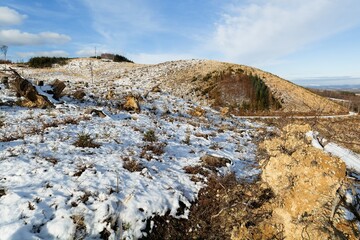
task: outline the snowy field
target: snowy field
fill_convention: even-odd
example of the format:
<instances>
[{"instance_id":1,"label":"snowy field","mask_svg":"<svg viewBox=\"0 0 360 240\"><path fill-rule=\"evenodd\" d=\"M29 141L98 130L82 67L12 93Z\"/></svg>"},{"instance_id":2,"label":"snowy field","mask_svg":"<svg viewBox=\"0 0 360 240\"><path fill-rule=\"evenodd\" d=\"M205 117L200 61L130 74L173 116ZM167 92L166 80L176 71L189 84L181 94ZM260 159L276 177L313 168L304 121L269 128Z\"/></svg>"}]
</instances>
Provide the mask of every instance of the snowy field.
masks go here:
<instances>
[{"instance_id":1,"label":"snowy field","mask_svg":"<svg viewBox=\"0 0 360 240\"><path fill-rule=\"evenodd\" d=\"M205 114L201 117L195 117L188 113L197 106L191 100L176 98L164 92L150 92L147 98L140 103L141 113L132 113L117 108L117 102L129 92L142 94L156 85L157 81L152 81L167 65L159 65L146 72L135 71L127 77L107 82L105 76L87 84L80 83L85 77L67 77L67 86L66 91L70 93L78 88L83 88L87 95L83 100L76 100L68 96L61 98L54 109L28 109L16 106L0 106L1 127L0 136L0 239L135 239L145 235L152 227L151 217L168 214L178 218L187 218L191 204L196 200L199 190L206 185L206 175L185 171L190 167L201 167L207 173L224 174L231 171L239 178L249 180L259 174L259 169L255 161L256 146L253 142L260 126L243 119L232 117L224 117L209 108L204 108ZM215 169L205 164L200 158L206 155L221 157L229 160L225 165ZM16 101L14 94L1 83L0 95L3 102ZM89 138L96 147L80 147L75 144L80 138ZM89 114L90 109L102 110L107 116L103 118ZM113 100L105 100L104 96L108 90L112 90L117 94ZM181 64L194 64L190 60ZM123 68L112 74L128 70Z\"/></svg>"}]
</instances>

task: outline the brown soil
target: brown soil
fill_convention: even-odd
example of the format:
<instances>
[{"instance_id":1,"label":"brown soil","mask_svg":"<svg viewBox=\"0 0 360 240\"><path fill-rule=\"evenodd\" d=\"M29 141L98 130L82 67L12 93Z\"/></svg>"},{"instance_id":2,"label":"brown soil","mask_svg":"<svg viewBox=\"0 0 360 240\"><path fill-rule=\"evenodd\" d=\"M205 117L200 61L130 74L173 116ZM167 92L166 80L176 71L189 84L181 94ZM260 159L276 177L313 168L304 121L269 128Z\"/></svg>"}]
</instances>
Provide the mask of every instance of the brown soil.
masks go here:
<instances>
[{"instance_id":1,"label":"brown soil","mask_svg":"<svg viewBox=\"0 0 360 240\"><path fill-rule=\"evenodd\" d=\"M271 216L271 209L267 206L273 201L274 195L271 189L265 184L258 181L255 183L240 183L235 179L234 175L230 175L223 177L217 177L213 175L209 178L208 187L200 190L198 202L192 205L190 214L188 220L171 218L169 215L156 217L150 220L154 222L154 227L151 233L142 239L231 239L235 232L241 231L243 239L261 239L261 236L266 236L270 239L277 236L280 237L282 233L278 231L276 227L266 222ZM261 232L258 231L261 226Z\"/></svg>"},{"instance_id":2,"label":"brown soil","mask_svg":"<svg viewBox=\"0 0 360 240\"><path fill-rule=\"evenodd\" d=\"M345 235L350 239L356 239L354 232L337 229L339 224L350 226L351 224L339 217L336 222L330 220L331 210L331 206L335 199L337 191L346 180L346 167L344 163L338 159L329 156L322 151L311 146L310 141L305 137L305 133L311 130L309 125L298 125L294 124L285 127L281 136L270 140L264 141L261 146L266 149L271 158L263 162L263 168L262 179L268 183L276 194L278 202L273 207L273 215L270 221L274 224L278 224L283 226L284 236L290 239L323 239L340 238Z\"/></svg>"},{"instance_id":3,"label":"brown soil","mask_svg":"<svg viewBox=\"0 0 360 240\"><path fill-rule=\"evenodd\" d=\"M145 239L358 239L360 235L355 222L347 221L342 217L342 211L338 210L332 215L336 200L341 189L348 188L351 183L346 177L346 168L343 162L311 146L310 140L306 138L305 133L310 130L310 126L305 124L291 124L283 128L282 133L274 135L260 144L261 162L263 170L261 177L254 182L238 182L233 175L222 177L209 177L208 186L200 191L198 200L191 208L188 220L172 218L168 215L151 219L154 224L153 230Z\"/></svg>"}]
</instances>

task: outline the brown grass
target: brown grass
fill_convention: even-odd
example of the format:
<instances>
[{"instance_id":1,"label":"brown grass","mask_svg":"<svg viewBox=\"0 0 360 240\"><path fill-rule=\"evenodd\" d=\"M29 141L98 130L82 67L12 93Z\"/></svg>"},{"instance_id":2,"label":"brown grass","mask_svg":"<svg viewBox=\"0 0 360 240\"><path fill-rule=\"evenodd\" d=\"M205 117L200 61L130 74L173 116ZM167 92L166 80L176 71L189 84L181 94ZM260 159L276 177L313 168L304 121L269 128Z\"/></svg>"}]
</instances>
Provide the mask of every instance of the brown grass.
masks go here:
<instances>
[{"instance_id":1,"label":"brown grass","mask_svg":"<svg viewBox=\"0 0 360 240\"><path fill-rule=\"evenodd\" d=\"M144 168L142 164L135 160L126 159L128 160L124 160L123 167L124 168L129 171L132 172L138 172L142 171L143 167Z\"/></svg>"},{"instance_id":2,"label":"brown grass","mask_svg":"<svg viewBox=\"0 0 360 240\"><path fill-rule=\"evenodd\" d=\"M74 143L74 144L76 147L89 148L99 148L101 145L97 143L95 143L93 138L89 135L91 134L83 133L79 133L77 137L77 139Z\"/></svg>"}]
</instances>

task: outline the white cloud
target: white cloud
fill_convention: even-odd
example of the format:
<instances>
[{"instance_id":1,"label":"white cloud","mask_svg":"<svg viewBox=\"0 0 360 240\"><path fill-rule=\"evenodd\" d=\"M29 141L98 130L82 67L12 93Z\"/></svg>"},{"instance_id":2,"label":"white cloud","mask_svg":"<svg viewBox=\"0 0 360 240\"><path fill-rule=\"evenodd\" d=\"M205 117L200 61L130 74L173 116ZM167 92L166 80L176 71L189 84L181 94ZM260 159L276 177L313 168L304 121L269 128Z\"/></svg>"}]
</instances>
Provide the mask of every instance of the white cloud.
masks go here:
<instances>
[{"instance_id":1,"label":"white cloud","mask_svg":"<svg viewBox=\"0 0 360 240\"><path fill-rule=\"evenodd\" d=\"M4 26L21 24L22 22L26 17L26 15L22 15L16 11L10 8L6 7L0 7L0 26Z\"/></svg>"},{"instance_id":2,"label":"white cloud","mask_svg":"<svg viewBox=\"0 0 360 240\"><path fill-rule=\"evenodd\" d=\"M43 32L35 34L32 33L22 32L19 30L15 29L12 29L8 30L0 30L0 44L11 45L23 46L28 45L33 45L56 44L63 44L71 40L71 38L70 37L66 35L53 32Z\"/></svg>"},{"instance_id":3,"label":"white cloud","mask_svg":"<svg viewBox=\"0 0 360 240\"><path fill-rule=\"evenodd\" d=\"M48 51L30 52L17 52L16 55L22 58L27 58L40 56L53 57L68 57L69 55L66 51L60 50L56 50L54 51Z\"/></svg>"},{"instance_id":4,"label":"white cloud","mask_svg":"<svg viewBox=\"0 0 360 240\"><path fill-rule=\"evenodd\" d=\"M82 0L86 7L89 9L93 19L93 28L107 40L118 45L123 44L130 36L160 30L160 27L154 14L147 5L149 1L139 0L126 1L110 0L95 1L91 0Z\"/></svg>"},{"instance_id":5,"label":"white cloud","mask_svg":"<svg viewBox=\"0 0 360 240\"><path fill-rule=\"evenodd\" d=\"M96 46L96 55L99 56L103 53L106 53L111 52L109 53L113 52L109 50L103 46L99 46L99 44L95 44L97 45L82 47L80 50L79 49L76 53L77 56L84 57L95 56L95 46Z\"/></svg>"},{"instance_id":6,"label":"white cloud","mask_svg":"<svg viewBox=\"0 0 360 240\"><path fill-rule=\"evenodd\" d=\"M259 0L247 5L243 5L236 3L228 7L226 12L222 15L222 19L216 24L216 28L211 38L207 44L208 50L221 54L228 60L249 64L254 64L263 63L274 60L300 49L308 44L321 40L332 35L360 24L360 1L356 0L304 0L300 1L296 0L275 0L271 1L263 0Z\"/></svg>"}]
</instances>

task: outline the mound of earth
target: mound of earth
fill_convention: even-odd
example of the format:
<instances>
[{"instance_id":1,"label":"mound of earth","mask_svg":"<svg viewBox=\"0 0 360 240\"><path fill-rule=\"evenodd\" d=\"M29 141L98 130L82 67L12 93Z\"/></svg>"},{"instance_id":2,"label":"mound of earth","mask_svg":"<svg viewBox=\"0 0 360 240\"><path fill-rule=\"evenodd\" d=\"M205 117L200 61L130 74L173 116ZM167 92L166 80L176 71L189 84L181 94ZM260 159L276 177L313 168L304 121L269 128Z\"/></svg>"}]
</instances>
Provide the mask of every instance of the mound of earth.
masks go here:
<instances>
[{"instance_id":1,"label":"mound of earth","mask_svg":"<svg viewBox=\"0 0 360 240\"><path fill-rule=\"evenodd\" d=\"M348 112L345 108L334 102L272 74L249 66L212 61L201 61L187 69L179 70L175 69L167 75L167 81L164 83L169 91L181 96L189 95L200 102L208 104L216 108L228 107L232 113L243 115L249 114L269 112L286 113L319 114L336 114Z\"/></svg>"}]
</instances>

